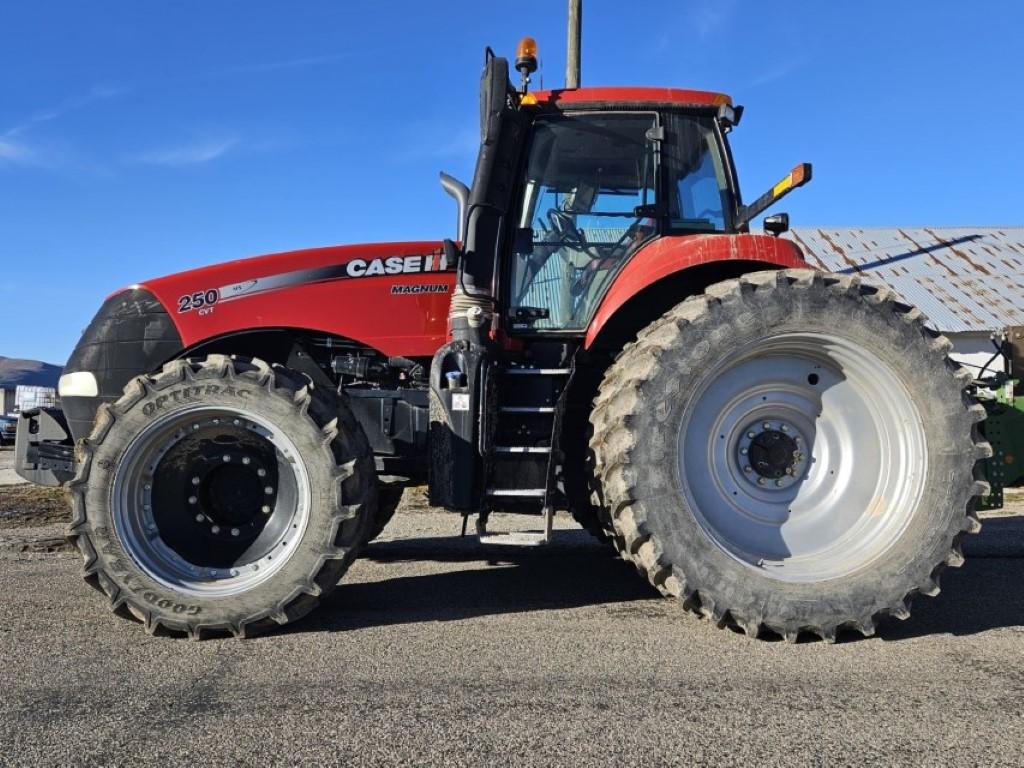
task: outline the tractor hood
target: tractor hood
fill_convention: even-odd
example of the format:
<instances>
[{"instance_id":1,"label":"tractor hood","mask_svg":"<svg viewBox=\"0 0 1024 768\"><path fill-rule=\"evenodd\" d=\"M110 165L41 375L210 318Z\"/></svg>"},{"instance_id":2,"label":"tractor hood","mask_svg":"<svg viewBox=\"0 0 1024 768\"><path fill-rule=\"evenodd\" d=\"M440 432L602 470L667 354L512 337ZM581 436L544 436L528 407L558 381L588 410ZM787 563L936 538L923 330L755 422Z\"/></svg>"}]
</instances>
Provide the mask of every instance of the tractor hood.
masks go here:
<instances>
[{"instance_id":1,"label":"tractor hood","mask_svg":"<svg viewBox=\"0 0 1024 768\"><path fill-rule=\"evenodd\" d=\"M153 294L171 316L186 348L220 335L259 328L299 328L348 338L392 355L430 355L444 341L449 296L454 282L454 268L446 263L441 242L416 242L337 246L286 252L219 264L147 281L139 286Z\"/></svg>"},{"instance_id":2,"label":"tractor hood","mask_svg":"<svg viewBox=\"0 0 1024 768\"><path fill-rule=\"evenodd\" d=\"M281 253L224 263L154 279L122 290L108 297L82 336L67 363L60 384L62 403L73 438L87 437L99 405L118 399L133 376L158 371L167 361L184 356L201 344L244 332L265 329L292 329L355 341L389 356L430 356L446 341L448 308L455 279L454 269L447 264L440 242L338 246Z\"/></svg>"}]
</instances>

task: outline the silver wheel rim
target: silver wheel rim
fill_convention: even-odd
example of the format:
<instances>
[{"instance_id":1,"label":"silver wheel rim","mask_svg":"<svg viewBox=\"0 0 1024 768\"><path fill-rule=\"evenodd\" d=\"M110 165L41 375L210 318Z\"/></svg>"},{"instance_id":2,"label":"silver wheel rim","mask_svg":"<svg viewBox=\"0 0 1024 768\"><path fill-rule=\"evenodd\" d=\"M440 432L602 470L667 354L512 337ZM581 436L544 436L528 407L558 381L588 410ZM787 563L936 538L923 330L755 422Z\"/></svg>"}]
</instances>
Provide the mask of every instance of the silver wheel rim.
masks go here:
<instances>
[{"instance_id":1,"label":"silver wheel rim","mask_svg":"<svg viewBox=\"0 0 1024 768\"><path fill-rule=\"evenodd\" d=\"M910 394L891 367L862 347L836 335L796 332L753 342L710 370L690 404L678 436L678 472L683 492L701 530L721 550L763 575L790 582L812 582L845 576L873 562L898 540L909 523L922 496L926 477L926 444L921 416Z\"/></svg>"},{"instance_id":2,"label":"silver wheel rim","mask_svg":"<svg viewBox=\"0 0 1024 768\"><path fill-rule=\"evenodd\" d=\"M247 411L194 405L163 415L145 428L130 444L114 476L111 494L111 508L116 535L131 558L150 578L168 588L187 595L213 597L238 595L265 581L286 565L305 531L310 517L311 487L306 467L291 439L271 423ZM234 464L242 473L252 473L256 489L266 497L254 502L252 519L244 523L221 520L213 504L204 506L203 486L205 482L216 483L218 470L206 457L207 472L182 467L182 453L190 443L215 442L225 469ZM184 540L212 553L211 558L192 556L191 548L179 545ZM169 486L167 477L186 478ZM173 514L179 504L185 514Z\"/></svg>"}]
</instances>

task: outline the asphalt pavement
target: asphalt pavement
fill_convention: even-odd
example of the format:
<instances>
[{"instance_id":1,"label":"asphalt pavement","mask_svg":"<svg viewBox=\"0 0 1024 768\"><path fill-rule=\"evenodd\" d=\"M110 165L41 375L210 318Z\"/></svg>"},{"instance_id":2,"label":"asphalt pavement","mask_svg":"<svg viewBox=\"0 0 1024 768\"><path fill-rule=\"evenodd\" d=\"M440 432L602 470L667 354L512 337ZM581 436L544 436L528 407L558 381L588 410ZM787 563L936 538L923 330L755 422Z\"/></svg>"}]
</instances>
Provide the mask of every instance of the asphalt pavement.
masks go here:
<instances>
[{"instance_id":1,"label":"asphalt pavement","mask_svg":"<svg viewBox=\"0 0 1024 768\"><path fill-rule=\"evenodd\" d=\"M915 604L911 620L887 624L874 639L845 638L838 645L754 641L696 618L653 592L632 569L563 519L552 546L538 550L495 550L458 537L458 519L421 509L399 515L317 613L286 631L247 641L229 639L198 642L147 636L139 626L110 616L100 598L79 577L79 557L68 551L44 552L17 543L54 536L56 525L14 529L0 547L0 765L250 765L333 764L356 765L775 764L1021 764L1024 740L1024 547L1020 546L1023 519L1001 518L973 540L967 565L945 577L941 596Z\"/></svg>"}]
</instances>

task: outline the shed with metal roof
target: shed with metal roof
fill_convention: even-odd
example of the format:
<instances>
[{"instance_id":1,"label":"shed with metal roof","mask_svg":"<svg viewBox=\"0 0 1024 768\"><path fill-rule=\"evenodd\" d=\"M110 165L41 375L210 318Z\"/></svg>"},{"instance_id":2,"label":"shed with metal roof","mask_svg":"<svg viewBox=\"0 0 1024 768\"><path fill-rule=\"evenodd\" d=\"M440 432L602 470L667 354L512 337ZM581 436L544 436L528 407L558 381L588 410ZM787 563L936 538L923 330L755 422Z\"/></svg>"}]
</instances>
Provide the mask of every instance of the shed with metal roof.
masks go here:
<instances>
[{"instance_id":1,"label":"shed with metal roof","mask_svg":"<svg viewBox=\"0 0 1024 768\"><path fill-rule=\"evenodd\" d=\"M832 272L860 275L864 279L892 288L906 303L919 307L932 325L949 336L954 344L954 356L969 365L980 366L992 353L989 333L1014 325L1024 325L1024 227L895 227L891 228L795 228L785 235L800 245L810 265Z\"/></svg>"}]
</instances>

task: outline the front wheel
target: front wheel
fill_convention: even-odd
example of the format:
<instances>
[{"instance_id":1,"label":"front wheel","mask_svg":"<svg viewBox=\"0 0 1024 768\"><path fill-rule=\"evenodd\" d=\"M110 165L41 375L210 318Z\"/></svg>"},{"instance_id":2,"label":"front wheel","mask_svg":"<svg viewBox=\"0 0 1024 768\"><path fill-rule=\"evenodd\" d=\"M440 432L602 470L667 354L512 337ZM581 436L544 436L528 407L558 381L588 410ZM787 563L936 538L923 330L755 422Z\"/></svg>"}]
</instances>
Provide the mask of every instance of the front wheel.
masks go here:
<instances>
[{"instance_id":1,"label":"front wheel","mask_svg":"<svg viewBox=\"0 0 1024 768\"><path fill-rule=\"evenodd\" d=\"M830 640L845 626L870 635L883 615L906 617L912 595L937 593L940 569L960 563L959 535L980 528L972 509L985 484L975 479L979 462L992 453L976 428L985 411L964 393L971 377L947 358L948 341L927 328L919 311L897 303L889 292L861 284L858 279L801 269L753 274L713 286L705 295L689 298L646 329L607 372L592 415L595 464L607 527L624 557L633 560L658 588L720 623L734 622L752 636L767 628L793 641L804 630Z\"/></svg>"},{"instance_id":2,"label":"front wheel","mask_svg":"<svg viewBox=\"0 0 1024 768\"><path fill-rule=\"evenodd\" d=\"M356 420L333 393L320 392L302 375L255 360L216 355L205 359L172 361L157 375L134 378L118 401L100 409L93 432L80 446L79 472L70 485L74 511L71 535L85 557L85 577L106 595L114 611L137 618L153 633L160 627L195 637L219 631L243 636L302 617L336 584L364 541L377 506L376 479L370 447Z\"/></svg>"}]
</instances>

